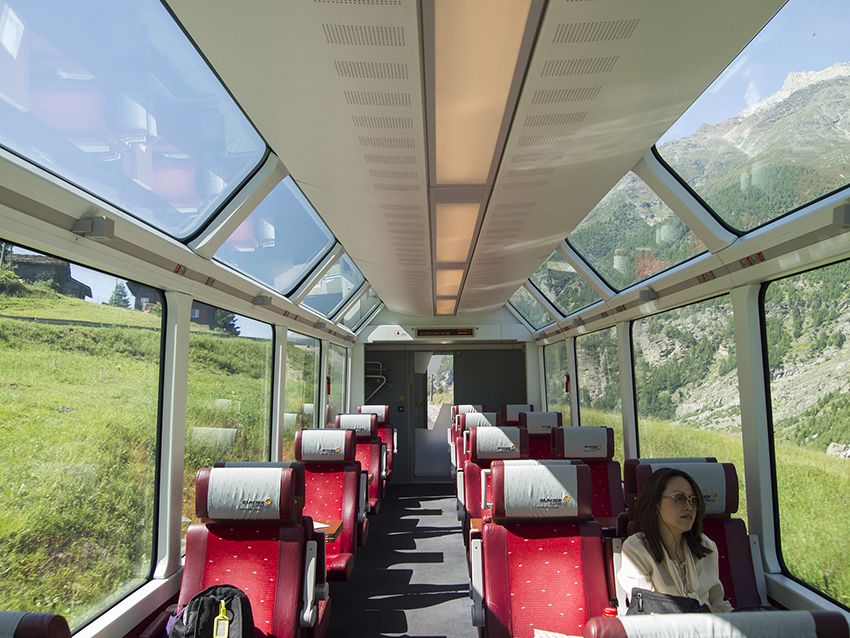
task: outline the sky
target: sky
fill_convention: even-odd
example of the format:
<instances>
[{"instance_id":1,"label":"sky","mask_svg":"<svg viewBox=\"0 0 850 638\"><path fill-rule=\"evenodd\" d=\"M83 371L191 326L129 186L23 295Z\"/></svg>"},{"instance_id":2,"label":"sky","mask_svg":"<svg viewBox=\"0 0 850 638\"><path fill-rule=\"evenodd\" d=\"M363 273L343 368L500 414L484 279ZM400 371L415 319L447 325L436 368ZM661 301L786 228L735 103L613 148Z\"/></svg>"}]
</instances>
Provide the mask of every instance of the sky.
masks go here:
<instances>
[{"instance_id":1,"label":"sky","mask_svg":"<svg viewBox=\"0 0 850 638\"><path fill-rule=\"evenodd\" d=\"M714 124L725 120L780 89L790 72L820 71L836 63L850 61L850 0L791 0L778 13L658 142L659 146L665 142L692 134L704 123Z\"/></svg>"}]
</instances>

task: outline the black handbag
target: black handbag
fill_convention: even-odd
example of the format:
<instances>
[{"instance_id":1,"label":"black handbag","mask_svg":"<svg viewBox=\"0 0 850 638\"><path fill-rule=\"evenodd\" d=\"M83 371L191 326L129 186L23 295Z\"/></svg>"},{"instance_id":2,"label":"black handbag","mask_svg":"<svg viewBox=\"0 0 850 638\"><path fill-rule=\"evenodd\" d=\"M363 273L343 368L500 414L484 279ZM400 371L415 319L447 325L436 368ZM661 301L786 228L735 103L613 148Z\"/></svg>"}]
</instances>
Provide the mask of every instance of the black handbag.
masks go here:
<instances>
[{"instance_id":1,"label":"black handbag","mask_svg":"<svg viewBox=\"0 0 850 638\"><path fill-rule=\"evenodd\" d=\"M708 605L702 604L697 600L693 598L670 595L639 588L633 588L630 596L627 615L667 614L684 613L711 613Z\"/></svg>"}]
</instances>

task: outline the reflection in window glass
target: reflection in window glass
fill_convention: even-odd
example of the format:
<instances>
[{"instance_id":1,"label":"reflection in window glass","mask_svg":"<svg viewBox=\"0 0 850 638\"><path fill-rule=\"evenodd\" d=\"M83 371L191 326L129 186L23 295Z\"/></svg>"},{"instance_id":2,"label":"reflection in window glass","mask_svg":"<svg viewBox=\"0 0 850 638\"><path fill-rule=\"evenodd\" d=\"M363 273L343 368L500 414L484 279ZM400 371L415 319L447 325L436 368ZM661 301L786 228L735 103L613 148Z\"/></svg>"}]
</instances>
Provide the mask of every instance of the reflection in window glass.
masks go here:
<instances>
[{"instance_id":1,"label":"reflection in window glass","mask_svg":"<svg viewBox=\"0 0 850 638\"><path fill-rule=\"evenodd\" d=\"M629 173L614 187L568 237L568 242L613 289L621 290L707 250L705 246L696 236L642 180L633 173Z\"/></svg>"},{"instance_id":2,"label":"reflection in window glass","mask_svg":"<svg viewBox=\"0 0 850 638\"><path fill-rule=\"evenodd\" d=\"M566 389L566 379L568 372L567 341L560 341L544 347L544 363L547 405L546 410L561 413L563 426L570 426L570 396Z\"/></svg>"},{"instance_id":3,"label":"reflection in window glass","mask_svg":"<svg viewBox=\"0 0 850 638\"><path fill-rule=\"evenodd\" d=\"M295 460L293 447L294 431L298 429L319 427L320 422L318 418L319 405L320 341L288 330L287 335L287 353L283 439L284 443L284 453L283 460Z\"/></svg>"},{"instance_id":4,"label":"reflection in window glass","mask_svg":"<svg viewBox=\"0 0 850 638\"><path fill-rule=\"evenodd\" d=\"M195 301L192 310L189 352L184 483L184 519L193 519L195 510L194 481L197 470L221 461L263 461L269 459L271 413L271 391L273 348L273 333L270 325Z\"/></svg>"},{"instance_id":5,"label":"reflection in window glass","mask_svg":"<svg viewBox=\"0 0 850 638\"><path fill-rule=\"evenodd\" d=\"M661 156L729 226L744 232L850 183L850 144L846 120L850 90L850 3L833 0L791 0L659 141L658 150Z\"/></svg>"},{"instance_id":6,"label":"reflection in window glass","mask_svg":"<svg viewBox=\"0 0 850 638\"><path fill-rule=\"evenodd\" d=\"M344 316L341 323L347 328L353 331L357 330L362 322L372 311L380 303L380 299L371 287L348 311Z\"/></svg>"},{"instance_id":7,"label":"reflection in window glass","mask_svg":"<svg viewBox=\"0 0 850 638\"><path fill-rule=\"evenodd\" d=\"M347 255L343 255L322 278L302 302L306 306L327 317L331 316L343 303L363 282L364 278L360 272Z\"/></svg>"},{"instance_id":8,"label":"reflection in window glass","mask_svg":"<svg viewBox=\"0 0 850 638\"><path fill-rule=\"evenodd\" d=\"M572 314L602 299L585 279L575 270L559 252L555 251L537 270L529 279L552 304L565 316Z\"/></svg>"},{"instance_id":9,"label":"reflection in window glass","mask_svg":"<svg viewBox=\"0 0 850 638\"><path fill-rule=\"evenodd\" d=\"M347 356L348 352L346 348L334 344L330 344L328 355L328 374L330 378L330 393L328 397L328 422L334 422L337 414L345 412Z\"/></svg>"},{"instance_id":10,"label":"reflection in window glass","mask_svg":"<svg viewBox=\"0 0 850 638\"><path fill-rule=\"evenodd\" d=\"M739 509L736 516L747 520L737 369L731 299L728 295L635 321L632 326L640 456L645 457L716 457L719 462L734 463L739 481Z\"/></svg>"},{"instance_id":11,"label":"reflection in window glass","mask_svg":"<svg viewBox=\"0 0 850 638\"><path fill-rule=\"evenodd\" d=\"M230 236L215 254L214 258L286 295L291 291L329 250L335 241L333 236L291 178L287 175Z\"/></svg>"},{"instance_id":12,"label":"reflection in window glass","mask_svg":"<svg viewBox=\"0 0 850 638\"><path fill-rule=\"evenodd\" d=\"M777 498L782 559L789 573L846 606L850 591L850 571L846 558L846 514L850 507L850 463L847 459L850 448L850 378L847 363L850 358L850 342L848 338L850 262L844 262L772 283L767 287L764 303L772 411Z\"/></svg>"},{"instance_id":13,"label":"reflection in window glass","mask_svg":"<svg viewBox=\"0 0 850 638\"><path fill-rule=\"evenodd\" d=\"M0 17L0 144L31 161L175 237L185 237L198 230L260 162L265 153L265 144L161 3L155 0L68 2L47 0L4 4Z\"/></svg>"},{"instance_id":14,"label":"reflection in window glass","mask_svg":"<svg viewBox=\"0 0 850 638\"><path fill-rule=\"evenodd\" d=\"M624 456L620 390L619 363L616 328L611 328L579 337L575 340L578 381L580 426L601 426L613 428L615 443L615 453L613 458L623 464Z\"/></svg>"},{"instance_id":15,"label":"reflection in window glass","mask_svg":"<svg viewBox=\"0 0 850 638\"><path fill-rule=\"evenodd\" d=\"M553 322L554 320L541 304L523 287L520 287L509 300L512 305L535 330L537 330Z\"/></svg>"},{"instance_id":16,"label":"reflection in window glass","mask_svg":"<svg viewBox=\"0 0 850 638\"><path fill-rule=\"evenodd\" d=\"M51 612L65 615L74 629L147 580L151 569L155 518L155 481L163 307L160 292L145 286L2 243L0 249L0 416L0 495L3 503L0 527L0 570L6 610Z\"/></svg>"}]
</instances>

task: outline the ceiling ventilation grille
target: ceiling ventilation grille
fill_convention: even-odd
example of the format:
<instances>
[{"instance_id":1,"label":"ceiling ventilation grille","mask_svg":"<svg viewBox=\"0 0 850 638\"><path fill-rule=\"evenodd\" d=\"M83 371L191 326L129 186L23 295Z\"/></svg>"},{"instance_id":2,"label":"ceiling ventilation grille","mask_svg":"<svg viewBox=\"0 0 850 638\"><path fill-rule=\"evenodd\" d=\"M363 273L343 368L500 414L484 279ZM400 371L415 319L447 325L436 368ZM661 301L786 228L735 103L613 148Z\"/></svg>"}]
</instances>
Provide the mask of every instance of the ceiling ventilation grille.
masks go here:
<instances>
[{"instance_id":1,"label":"ceiling ventilation grille","mask_svg":"<svg viewBox=\"0 0 850 638\"><path fill-rule=\"evenodd\" d=\"M396 129L409 130L413 129L413 118L393 117L359 116L355 115L351 117L355 127L364 128Z\"/></svg>"},{"instance_id":2,"label":"ceiling ventilation grille","mask_svg":"<svg viewBox=\"0 0 850 638\"><path fill-rule=\"evenodd\" d=\"M526 127L547 126L557 126L581 123L587 115L587 111L581 112L554 114L546 114L527 116L524 124Z\"/></svg>"},{"instance_id":3,"label":"ceiling ventilation grille","mask_svg":"<svg viewBox=\"0 0 850 638\"><path fill-rule=\"evenodd\" d=\"M540 188L545 188L548 184L548 180L540 180L542 181L519 182L507 183L502 185L502 190L518 190Z\"/></svg>"},{"instance_id":4,"label":"ceiling ventilation grille","mask_svg":"<svg viewBox=\"0 0 850 638\"><path fill-rule=\"evenodd\" d=\"M630 38L639 22L639 19L626 20L559 24L553 38L553 44L597 42L621 40Z\"/></svg>"},{"instance_id":5,"label":"ceiling ventilation grille","mask_svg":"<svg viewBox=\"0 0 850 638\"><path fill-rule=\"evenodd\" d=\"M314 0L314 3L329 4L373 6L402 6L402 0Z\"/></svg>"},{"instance_id":6,"label":"ceiling ventilation grille","mask_svg":"<svg viewBox=\"0 0 850 638\"><path fill-rule=\"evenodd\" d=\"M374 183L374 188L377 190L393 192L419 192L419 185L392 184Z\"/></svg>"},{"instance_id":7,"label":"ceiling ventilation grille","mask_svg":"<svg viewBox=\"0 0 850 638\"><path fill-rule=\"evenodd\" d=\"M399 156L389 155L367 154L364 157L367 163L387 164L412 166L417 164L417 160L416 156Z\"/></svg>"},{"instance_id":8,"label":"ceiling ventilation grille","mask_svg":"<svg viewBox=\"0 0 850 638\"><path fill-rule=\"evenodd\" d=\"M360 106L385 107L411 107L411 94L401 92L397 93L387 92L353 91L346 90L344 93L346 101L349 105Z\"/></svg>"},{"instance_id":9,"label":"ceiling ventilation grille","mask_svg":"<svg viewBox=\"0 0 850 638\"><path fill-rule=\"evenodd\" d=\"M513 169L506 172L506 177L534 177L544 175L550 175L554 173L557 167L538 167L536 168Z\"/></svg>"},{"instance_id":10,"label":"ceiling ventilation grille","mask_svg":"<svg viewBox=\"0 0 850 638\"><path fill-rule=\"evenodd\" d=\"M408 65L405 63L388 63L368 62L346 61L335 61L334 64L339 77L358 79L393 80L408 80Z\"/></svg>"},{"instance_id":11,"label":"ceiling ventilation grille","mask_svg":"<svg viewBox=\"0 0 850 638\"><path fill-rule=\"evenodd\" d=\"M527 210L533 208L537 202L513 202L511 203L503 203L497 204L493 207L497 210ZM530 211L526 213L527 215Z\"/></svg>"},{"instance_id":12,"label":"ceiling ventilation grille","mask_svg":"<svg viewBox=\"0 0 850 638\"><path fill-rule=\"evenodd\" d=\"M404 27L372 26L337 24L322 24L323 30L328 44L337 45L366 46L393 47L405 46Z\"/></svg>"},{"instance_id":13,"label":"ceiling ventilation grille","mask_svg":"<svg viewBox=\"0 0 850 638\"><path fill-rule=\"evenodd\" d=\"M402 211L415 212L422 211L422 206L413 204L394 204L382 203L381 208L385 210ZM398 216L385 213L385 216L390 217L398 217Z\"/></svg>"},{"instance_id":14,"label":"ceiling ventilation grille","mask_svg":"<svg viewBox=\"0 0 850 638\"><path fill-rule=\"evenodd\" d=\"M417 236L421 234L422 231L420 223L420 228L416 229L406 228L408 229L400 228L391 228L389 231L391 235L412 235Z\"/></svg>"},{"instance_id":15,"label":"ceiling ventilation grille","mask_svg":"<svg viewBox=\"0 0 850 638\"><path fill-rule=\"evenodd\" d=\"M459 186L457 187L439 187L434 189L434 201L437 203L475 203L483 201L489 194L489 187Z\"/></svg>"},{"instance_id":16,"label":"ceiling ventilation grille","mask_svg":"<svg viewBox=\"0 0 850 638\"><path fill-rule=\"evenodd\" d=\"M592 58L587 58L567 60L550 60L545 63L540 77L559 77L579 75L585 75L610 72L618 60L618 56L608 56L610 57Z\"/></svg>"},{"instance_id":17,"label":"ceiling ventilation grille","mask_svg":"<svg viewBox=\"0 0 850 638\"><path fill-rule=\"evenodd\" d=\"M415 140L412 138L396 138L368 137L360 136L359 138L361 145L365 147L388 148L405 148L410 149L415 148Z\"/></svg>"},{"instance_id":18,"label":"ceiling ventilation grille","mask_svg":"<svg viewBox=\"0 0 850 638\"><path fill-rule=\"evenodd\" d=\"M418 171L405 171L383 170L378 170L370 169L370 175L375 178L388 179L418 179Z\"/></svg>"},{"instance_id":19,"label":"ceiling ventilation grille","mask_svg":"<svg viewBox=\"0 0 850 638\"><path fill-rule=\"evenodd\" d=\"M543 104L556 104L594 100L598 95L602 87L597 85L596 87L583 87L566 89L548 90L539 90L534 93L532 100L532 105Z\"/></svg>"},{"instance_id":20,"label":"ceiling ventilation grille","mask_svg":"<svg viewBox=\"0 0 850 638\"><path fill-rule=\"evenodd\" d=\"M517 147L538 146L549 145L566 144L572 141L575 136L575 133L568 133L564 134L535 136L524 136L519 138L517 142Z\"/></svg>"},{"instance_id":21,"label":"ceiling ventilation grille","mask_svg":"<svg viewBox=\"0 0 850 638\"><path fill-rule=\"evenodd\" d=\"M391 228L390 233L396 232L396 228L413 229L423 229L423 224L421 220L421 216L416 216L419 217L419 221L387 221L386 225Z\"/></svg>"},{"instance_id":22,"label":"ceiling ventilation grille","mask_svg":"<svg viewBox=\"0 0 850 638\"><path fill-rule=\"evenodd\" d=\"M513 155L511 161L513 163L530 163L550 161L557 161L562 160L565 154L564 150L559 152L550 152L546 153L542 152L536 153L522 153Z\"/></svg>"}]
</instances>

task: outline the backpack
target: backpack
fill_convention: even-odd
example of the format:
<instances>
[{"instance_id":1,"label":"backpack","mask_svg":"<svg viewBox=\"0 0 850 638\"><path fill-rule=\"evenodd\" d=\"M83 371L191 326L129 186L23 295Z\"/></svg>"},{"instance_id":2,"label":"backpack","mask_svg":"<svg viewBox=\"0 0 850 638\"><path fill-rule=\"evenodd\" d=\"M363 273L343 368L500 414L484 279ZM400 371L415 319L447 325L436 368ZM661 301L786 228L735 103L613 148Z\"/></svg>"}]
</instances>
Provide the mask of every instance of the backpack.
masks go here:
<instances>
[{"instance_id":1,"label":"backpack","mask_svg":"<svg viewBox=\"0 0 850 638\"><path fill-rule=\"evenodd\" d=\"M229 585L217 585L206 589L195 595L174 619L167 631L168 638L255 638L254 625L250 602L246 594L236 587ZM222 622L222 601L224 605L224 614L229 622Z\"/></svg>"}]
</instances>

